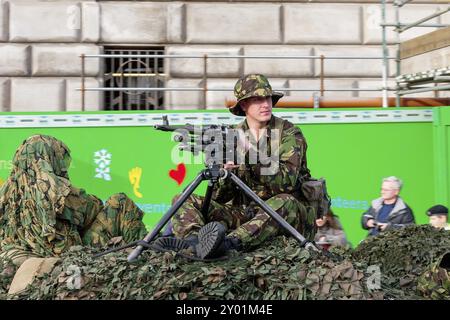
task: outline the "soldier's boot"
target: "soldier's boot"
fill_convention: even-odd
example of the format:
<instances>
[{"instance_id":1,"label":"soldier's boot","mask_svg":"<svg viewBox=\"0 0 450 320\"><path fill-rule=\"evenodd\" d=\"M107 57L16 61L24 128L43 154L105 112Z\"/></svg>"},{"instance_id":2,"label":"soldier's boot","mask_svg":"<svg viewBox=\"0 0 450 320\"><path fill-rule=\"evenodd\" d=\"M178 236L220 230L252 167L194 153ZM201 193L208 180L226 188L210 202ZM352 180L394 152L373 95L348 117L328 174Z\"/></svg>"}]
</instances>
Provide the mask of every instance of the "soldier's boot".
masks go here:
<instances>
[{"instance_id":1,"label":"soldier's boot","mask_svg":"<svg viewBox=\"0 0 450 320\"><path fill-rule=\"evenodd\" d=\"M160 237L155 240L152 244L153 249L157 250L158 251L173 251L178 252L182 250L185 250L190 248L190 244L187 242L181 239L173 237Z\"/></svg>"},{"instance_id":2,"label":"soldier's boot","mask_svg":"<svg viewBox=\"0 0 450 320\"><path fill-rule=\"evenodd\" d=\"M182 239L171 236L163 236L156 239L153 243L153 248L159 251L173 251L178 252L184 250L191 249L190 251L196 256L196 248L199 242L197 235L192 235Z\"/></svg>"},{"instance_id":3,"label":"soldier's boot","mask_svg":"<svg viewBox=\"0 0 450 320\"><path fill-rule=\"evenodd\" d=\"M198 236L198 245L196 246L197 256L203 259L215 258L224 255L227 251L232 250L241 250L242 246L239 239L225 236L226 230L222 224L218 222L210 222L200 229Z\"/></svg>"},{"instance_id":4,"label":"soldier's boot","mask_svg":"<svg viewBox=\"0 0 450 320\"><path fill-rule=\"evenodd\" d=\"M199 240L197 235L191 235L183 239L188 245L194 248L196 248L199 243Z\"/></svg>"}]
</instances>

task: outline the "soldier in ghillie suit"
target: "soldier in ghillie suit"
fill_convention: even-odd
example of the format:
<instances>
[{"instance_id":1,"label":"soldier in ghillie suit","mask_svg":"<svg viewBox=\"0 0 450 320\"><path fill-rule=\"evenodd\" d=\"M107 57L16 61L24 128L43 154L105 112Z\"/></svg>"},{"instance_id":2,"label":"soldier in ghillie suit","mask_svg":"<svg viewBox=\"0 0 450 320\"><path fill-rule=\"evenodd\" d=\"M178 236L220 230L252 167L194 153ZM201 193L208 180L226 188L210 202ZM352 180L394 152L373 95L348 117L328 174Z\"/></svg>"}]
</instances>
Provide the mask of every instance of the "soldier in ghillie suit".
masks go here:
<instances>
[{"instance_id":1,"label":"soldier in ghillie suit","mask_svg":"<svg viewBox=\"0 0 450 320\"><path fill-rule=\"evenodd\" d=\"M228 110L235 115L247 117L236 128L250 134L244 139L245 163L238 164L228 163L224 165L224 169L231 170L263 200L308 240L312 241L316 232L314 208L307 205L306 201L302 201L300 190L301 183L311 175L307 167L306 154L307 144L302 133L294 124L272 115L272 108L284 94L273 91L266 77L259 74L252 74L239 79L235 86L234 93L238 102ZM174 235L195 249L197 256L201 258L213 258L223 254L229 250L246 250L258 246L271 237L284 233L281 226L253 202L228 179L218 182L219 186L214 192L206 219L202 216L201 209L204 197L192 194L172 219ZM261 139L265 140L265 145L271 148L272 131L279 134L278 145L279 156L274 172L270 174L265 173L266 164L262 164L259 159L253 165L249 158L249 149L258 147Z\"/></svg>"},{"instance_id":2,"label":"soldier in ghillie suit","mask_svg":"<svg viewBox=\"0 0 450 320\"><path fill-rule=\"evenodd\" d=\"M88 194L82 189L74 187L69 179L68 170L71 161L70 152L65 144L51 136L39 135L34 135L25 140L15 153L11 175L0 189L0 246L2 251L13 249L29 252L41 256L49 256L58 255L67 250L70 246L76 245L105 246L111 238L121 236L126 243L142 238L147 232L142 221L143 213L126 195L121 193L112 196L104 203L95 196Z\"/></svg>"}]
</instances>

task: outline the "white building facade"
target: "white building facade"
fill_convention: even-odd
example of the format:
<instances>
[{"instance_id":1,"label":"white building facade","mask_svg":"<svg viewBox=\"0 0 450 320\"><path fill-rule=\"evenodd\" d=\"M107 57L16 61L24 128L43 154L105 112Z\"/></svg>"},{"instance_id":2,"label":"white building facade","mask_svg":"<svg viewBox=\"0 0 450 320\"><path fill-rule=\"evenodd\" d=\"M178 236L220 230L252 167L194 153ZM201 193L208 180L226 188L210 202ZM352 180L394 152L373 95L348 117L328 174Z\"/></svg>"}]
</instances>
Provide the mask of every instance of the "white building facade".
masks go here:
<instances>
[{"instance_id":1,"label":"white building facade","mask_svg":"<svg viewBox=\"0 0 450 320\"><path fill-rule=\"evenodd\" d=\"M82 67L80 55L109 53L116 50L164 53L168 55L273 56L382 56L381 35L381 8L380 1L211 1L142 1L2 0L0 6L0 111L80 111L82 106L80 92ZM320 59L272 59L210 58L205 71L204 59L191 58L175 59L161 58L158 62L138 61L134 66L144 65L148 76L158 77L160 87L213 88L232 88L238 77L248 73L262 73L267 75L276 89L292 89L299 88L315 90L320 88ZM333 60L324 61L325 89L376 88L381 86L382 60ZM150 108L181 109L223 108L225 99L232 98L232 91L208 91L205 96L202 91L165 91L157 93L160 101ZM114 66L105 64L105 59L87 57L84 70L86 87L120 86L117 77L133 70L125 71L126 59ZM442 1L414 1L401 9L401 22L412 22L448 5ZM85 97L85 110L102 110L111 108L112 97L106 99L105 92L87 91ZM380 92L326 92L324 96L341 97L356 97L381 96ZM435 28L415 28L401 34L400 40L405 40L430 32ZM389 55L395 57L397 34L390 28L387 33ZM300 99L311 98L313 91L288 91L287 95ZM450 24L450 13L433 19L429 23ZM394 22L395 17L393 7L388 4L387 21ZM155 81L134 81L135 85L155 86ZM135 100L139 93L126 91L127 101ZM390 61L390 84L396 71L394 61ZM450 59L448 50L442 52L443 59ZM104 74L116 77L107 79Z\"/></svg>"}]
</instances>

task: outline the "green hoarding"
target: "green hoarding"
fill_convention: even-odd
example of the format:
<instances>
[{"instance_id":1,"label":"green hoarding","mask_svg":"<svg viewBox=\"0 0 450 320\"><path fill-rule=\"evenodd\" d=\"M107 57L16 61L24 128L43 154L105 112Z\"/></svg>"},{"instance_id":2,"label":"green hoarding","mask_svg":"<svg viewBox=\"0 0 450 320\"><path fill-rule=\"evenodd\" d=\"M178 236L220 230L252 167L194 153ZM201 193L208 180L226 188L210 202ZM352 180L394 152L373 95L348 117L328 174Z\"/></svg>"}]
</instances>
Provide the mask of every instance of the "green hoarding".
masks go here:
<instances>
[{"instance_id":1,"label":"green hoarding","mask_svg":"<svg viewBox=\"0 0 450 320\"><path fill-rule=\"evenodd\" d=\"M33 134L50 134L65 142L71 150L73 160L69 175L74 185L81 187L105 200L114 193L125 192L145 211L145 222L149 230L169 207L173 196L181 192L203 167L201 158L176 152L176 144L171 141L171 133L157 131L151 125L162 123L161 116L166 113L173 124L225 123L230 124L242 120L227 113L207 110L207 112L195 111L184 112L172 111L105 113L66 113L0 114L0 184L6 179L11 168L11 160L16 149L24 139ZM308 165L314 177L325 177L333 203L334 212L339 216L349 240L355 245L367 235L360 225L361 214L369 207L371 200L379 196L380 183L383 177L395 175L405 180L401 195L412 208L418 223L426 223L425 210L435 203L435 166L433 139L433 113L430 109L386 110L309 110L277 109L277 114L299 125L308 142ZM173 173L182 162L186 169L185 177L178 171L179 181L175 181ZM204 182L196 193L203 194L207 187ZM175 153L180 159L172 160Z\"/></svg>"},{"instance_id":2,"label":"green hoarding","mask_svg":"<svg viewBox=\"0 0 450 320\"><path fill-rule=\"evenodd\" d=\"M436 202L446 205L450 204L450 169L449 171L450 163L450 107L445 108L439 108L434 111L433 134L434 132L434 166L436 171L435 178L435 186Z\"/></svg>"}]
</instances>

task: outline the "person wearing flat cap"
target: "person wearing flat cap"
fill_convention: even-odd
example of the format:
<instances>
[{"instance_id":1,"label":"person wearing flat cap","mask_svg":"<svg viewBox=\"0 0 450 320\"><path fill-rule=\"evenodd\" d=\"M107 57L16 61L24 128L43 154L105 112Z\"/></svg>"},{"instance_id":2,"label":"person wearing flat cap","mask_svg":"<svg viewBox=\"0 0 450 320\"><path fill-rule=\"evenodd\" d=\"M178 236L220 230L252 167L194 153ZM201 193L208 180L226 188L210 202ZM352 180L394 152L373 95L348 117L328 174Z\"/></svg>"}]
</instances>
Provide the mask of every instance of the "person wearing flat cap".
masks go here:
<instances>
[{"instance_id":1,"label":"person wearing flat cap","mask_svg":"<svg viewBox=\"0 0 450 320\"><path fill-rule=\"evenodd\" d=\"M246 133L240 140L245 161L229 162L223 165L226 170L231 170L267 204L303 235L308 241L313 241L317 228L315 224L316 210L303 201L299 194L301 182L311 177L306 158L307 143L300 129L290 122L273 115L272 108L284 94L273 91L267 78L260 74L250 74L239 79L233 89L238 102L229 108L230 113L246 118L234 128ZM214 192L206 219L202 216L201 209L205 197L193 195L182 205L172 220L174 239L182 240L195 250L198 257L205 259L220 256L230 250L246 250L259 246L272 237L283 233L282 227L254 203L228 179L219 181L217 188ZM258 157L255 161L249 161L249 154L260 146L262 140L268 148L274 149L272 142L277 142L278 155L274 166L269 170L268 165Z\"/></svg>"},{"instance_id":2,"label":"person wearing flat cap","mask_svg":"<svg viewBox=\"0 0 450 320\"><path fill-rule=\"evenodd\" d=\"M434 227L439 229L450 230L450 225L448 222L448 208L442 205L436 205L428 209L426 213L429 217L429 223Z\"/></svg>"}]
</instances>

